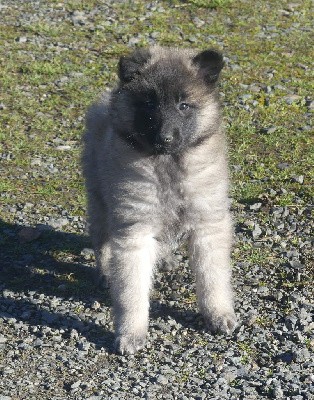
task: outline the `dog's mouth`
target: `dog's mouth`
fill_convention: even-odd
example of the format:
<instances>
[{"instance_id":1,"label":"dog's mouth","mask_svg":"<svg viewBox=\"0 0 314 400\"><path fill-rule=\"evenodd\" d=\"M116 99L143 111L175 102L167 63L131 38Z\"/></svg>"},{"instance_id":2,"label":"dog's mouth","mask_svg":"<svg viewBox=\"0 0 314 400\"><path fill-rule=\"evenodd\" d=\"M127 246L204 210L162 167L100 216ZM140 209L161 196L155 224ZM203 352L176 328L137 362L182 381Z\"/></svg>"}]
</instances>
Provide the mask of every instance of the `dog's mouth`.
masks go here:
<instances>
[{"instance_id":1,"label":"dog's mouth","mask_svg":"<svg viewBox=\"0 0 314 400\"><path fill-rule=\"evenodd\" d=\"M155 143L154 146L154 150L155 154L159 155L160 154L174 154L178 153L181 149L182 148L182 144L181 143L171 144L165 144Z\"/></svg>"},{"instance_id":2,"label":"dog's mouth","mask_svg":"<svg viewBox=\"0 0 314 400\"><path fill-rule=\"evenodd\" d=\"M137 149L141 152L145 153L148 155L156 155L173 154L177 154L184 148L182 140L175 140L168 143L164 141L154 139L148 140L147 136L143 134L135 133L135 132L127 136L121 134L122 138L128 142L133 148Z\"/></svg>"}]
</instances>

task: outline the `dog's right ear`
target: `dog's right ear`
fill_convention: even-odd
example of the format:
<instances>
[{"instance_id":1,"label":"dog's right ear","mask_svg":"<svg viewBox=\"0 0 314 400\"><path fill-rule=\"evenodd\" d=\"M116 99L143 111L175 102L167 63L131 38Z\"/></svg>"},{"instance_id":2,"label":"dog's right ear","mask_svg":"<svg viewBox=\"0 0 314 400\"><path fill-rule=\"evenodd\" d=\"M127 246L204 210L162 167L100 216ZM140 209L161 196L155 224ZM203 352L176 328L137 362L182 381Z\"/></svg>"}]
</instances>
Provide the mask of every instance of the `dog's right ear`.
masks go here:
<instances>
[{"instance_id":1,"label":"dog's right ear","mask_svg":"<svg viewBox=\"0 0 314 400\"><path fill-rule=\"evenodd\" d=\"M148 61L150 59L151 55L148 49L138 49L129 55L121 57L119 63L118 70L118 74L121 81L127 83L133 80L137 76L139 75L142 68Z\"/></svg>"}]
</instances>

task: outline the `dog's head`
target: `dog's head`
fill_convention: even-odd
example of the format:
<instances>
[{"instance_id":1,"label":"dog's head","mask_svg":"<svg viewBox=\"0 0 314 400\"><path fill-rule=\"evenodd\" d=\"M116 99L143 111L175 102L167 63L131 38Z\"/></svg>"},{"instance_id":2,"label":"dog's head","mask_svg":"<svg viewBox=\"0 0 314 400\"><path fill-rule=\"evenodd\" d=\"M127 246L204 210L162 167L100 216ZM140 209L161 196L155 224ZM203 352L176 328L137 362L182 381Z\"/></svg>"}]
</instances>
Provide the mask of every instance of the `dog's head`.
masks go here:
<instances>
[{"instance_id":1,"label":"dog's head","mask_svg":"<svg viewBox=\"0 0 314 400\"><path fill-rule=\"evenodd\" d=\"M216 84L223 65L223 59L221 54L214 50L207 50L197 54L192 51L158 47L154 47L150 49L140 49L128 56L121 57L119 64L119 72L120 84L113 97L113 101L116 106L116 115L118 119L117 129L122 137L137 149L148 154L156 154L179 153L190 146L196 146L211 134L217 122L219 111L216 89Z\"/></svg>"}]
</instances>

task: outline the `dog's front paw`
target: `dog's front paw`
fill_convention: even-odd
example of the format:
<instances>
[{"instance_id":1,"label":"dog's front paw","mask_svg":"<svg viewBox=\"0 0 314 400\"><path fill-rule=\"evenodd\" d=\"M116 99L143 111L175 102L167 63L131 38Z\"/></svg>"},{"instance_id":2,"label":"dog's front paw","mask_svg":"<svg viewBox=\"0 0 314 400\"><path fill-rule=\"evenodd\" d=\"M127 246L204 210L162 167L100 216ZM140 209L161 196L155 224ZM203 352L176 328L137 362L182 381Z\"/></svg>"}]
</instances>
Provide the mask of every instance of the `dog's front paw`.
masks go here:
<instances>
[{"instance_id":1,"label":"dog's front paw","mask_svg":"<svg viewBox=\"0 0 314 400\"><path fill-rule=\"evenodd\" d=\"M126 334L128 335L119 335L116 337L115 344L115 350L122 355L133 354L145 346L146 341L146 337L144 336L137 336L130 334Z\"/></svg>"},{"instance_id":2,"label":"dog's front paw","mask_svg":"<svg viewBox=\"0 0 314 400\"><path fill-rule=\"evenodd\" d=\"M237 321L236 316L233 311L220 314L216 313L211 313L210 316L205 317L205 321L208 328L211 332L216 333L221 333L230 334L234 331L237 326Z\"/></svg>"}]
</instances>

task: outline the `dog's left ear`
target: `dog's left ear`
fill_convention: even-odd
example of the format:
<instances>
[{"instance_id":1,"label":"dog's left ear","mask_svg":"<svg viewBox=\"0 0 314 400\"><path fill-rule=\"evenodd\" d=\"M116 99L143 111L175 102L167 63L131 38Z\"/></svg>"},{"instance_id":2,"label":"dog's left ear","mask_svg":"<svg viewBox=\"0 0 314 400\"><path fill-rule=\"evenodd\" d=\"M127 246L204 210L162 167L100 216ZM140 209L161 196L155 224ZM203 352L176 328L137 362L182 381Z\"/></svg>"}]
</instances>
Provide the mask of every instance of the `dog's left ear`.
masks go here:
<instances>
[{"instance_id":1,"label":"dog's left ear","mask_svg":"<svg viewBox=\"0 0 314 400\"><path fill-rule=\"evenodd\" d=\"M121 81L127 83L133 80L136 76L140 74L141 68L147 63L151 56L151 55L148 49L138 49L129 55L121 57L119 63L118 70L118 74Z\"/></svg>"},{"instance_id":2,"label":"dog's left ear","mask_svg":"<svg viewBox=\"0 0 314 400\"><path fill-rule=\"evenodd\" d=\"M199 73L203 78L207 84L213 84L218 80L220 72L224 65L223 57L221 53L215 50L206 50L196 55L193 59L193 64L197 66L199 70Z\"/></svg>"}]
</instances>

